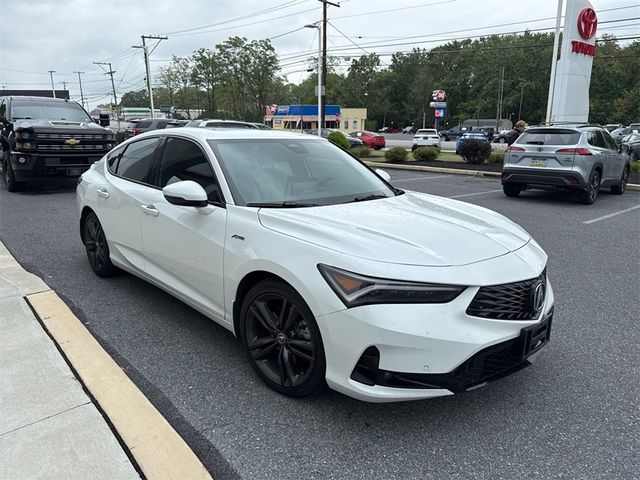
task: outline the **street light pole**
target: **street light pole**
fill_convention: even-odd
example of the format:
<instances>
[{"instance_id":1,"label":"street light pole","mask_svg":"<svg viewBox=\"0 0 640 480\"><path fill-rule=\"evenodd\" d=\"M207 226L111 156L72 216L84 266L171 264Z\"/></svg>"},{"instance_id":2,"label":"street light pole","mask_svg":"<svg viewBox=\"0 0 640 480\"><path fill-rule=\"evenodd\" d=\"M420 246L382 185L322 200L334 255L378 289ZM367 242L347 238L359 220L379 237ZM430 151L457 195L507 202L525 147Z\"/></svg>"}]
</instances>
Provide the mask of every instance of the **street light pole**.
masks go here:
<instances>
[{"instance_id":1,"label":"street light pole","mask_svg":"<svg viewBox=\"0 0 640 480\"><path fill-rule=\"evenodd\" d=\"M318 30L318 48L317 71L317 115L317 124L318 136L321 137L321 121L323 116L321 111L322 109L322 78L320 70L320 67L322 59L322 30L321 26L317 25L313 25L305 25L305 28L313 28Z\"/></svg>"}]
</instances>

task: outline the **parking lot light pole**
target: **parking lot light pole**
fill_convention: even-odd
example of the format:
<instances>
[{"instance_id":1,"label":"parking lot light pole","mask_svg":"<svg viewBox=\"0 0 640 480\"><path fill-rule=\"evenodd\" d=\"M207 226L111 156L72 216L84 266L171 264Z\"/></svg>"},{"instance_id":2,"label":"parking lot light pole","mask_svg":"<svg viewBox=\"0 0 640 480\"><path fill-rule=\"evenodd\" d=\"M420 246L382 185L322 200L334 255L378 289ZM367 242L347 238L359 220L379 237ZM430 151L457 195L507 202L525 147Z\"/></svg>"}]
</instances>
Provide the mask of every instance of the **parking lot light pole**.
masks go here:
<instances>
[{"instance_id":1,"label":"parking lot light pole","mask_svg":"<svg viewBox=\"0 0 640 480\"><path fill-rule=\"evenodd\" d=\"M51 81L51 86L52 90L53 98L56 98L56 94L54 85L53 74L56 71L50 70L49 70Z\"/></svg>"},{"instance_id":2,"label":"parking lot light pole","mask_svg":"<svg viewBox=\"0 0 640 480\"><path fill-rule=\"evenodd\" d=\"M318 98L317 103L318 107L317 116L317 122L318 136L321 137L321 124L322 114L321 110L322 106L321 98L322 92L322 79L320 69L322 58L322 41L321 26L309 24L310 25L305 25L305 28L312 28L318 30L318 48L317 71L318 80L317 83L317 96Z\"/></svg>"}]
</instances>

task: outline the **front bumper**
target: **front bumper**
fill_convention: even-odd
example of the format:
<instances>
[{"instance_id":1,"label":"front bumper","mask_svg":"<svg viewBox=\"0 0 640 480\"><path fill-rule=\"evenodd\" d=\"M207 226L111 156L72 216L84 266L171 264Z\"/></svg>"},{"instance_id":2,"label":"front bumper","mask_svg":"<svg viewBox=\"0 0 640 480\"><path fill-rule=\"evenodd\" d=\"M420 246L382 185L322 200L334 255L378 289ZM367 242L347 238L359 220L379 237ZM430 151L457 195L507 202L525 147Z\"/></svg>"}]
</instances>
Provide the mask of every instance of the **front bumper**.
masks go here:
<instances>
[{"instance_id":1,"label":"front bumper","mask_svg":"<svg viewBox=\"0 0 640 480\"><path fill-rule=\"evenodd\" d=\"M331 388L361 400L373 402L386 402L415 400L447 395L473 389L526 367L548 339L553 313L554 293L549 282L546 298L539 317L530 321L491 320L470 316L464 313L480 287L470 287L454 300L446 304L394 305L372 305L348 309L318 317L318 322L324 341L327 363L326 381ZM362 370L363 356L370 359L373 347L379 353L379 359L373 373ZM539 338L544 337L542 343L531 346L531 338Z\"/></svg>"},{"instance_id":2,"label":"front bumper","mask_svg":"<svg viewBox=\"0 0 640 480\"><path fill-rule=\"evenodd\" d=\"M89 169L91 165L101 159L105 152L86 154L64 154L50 153L52 154L17 152L13 151L10 155L10 160L15 176L17 182L38 182L56 178L76 178L84 172Z\"/></svg>"},{"instance_id":3,"label":"front bumper","mask_svg":"<svg viewBox=\"0 0 640 480\"><path fill-rule=\"evenodd\" d=\"M521 184L525 185L564 188L575 189L582 189L586 187L588 182L579 172L575 171L546 170L538 169L528 169L511 168L504 166L501 178L503 184L508 183Z\"/></svg>"}]
</instances>

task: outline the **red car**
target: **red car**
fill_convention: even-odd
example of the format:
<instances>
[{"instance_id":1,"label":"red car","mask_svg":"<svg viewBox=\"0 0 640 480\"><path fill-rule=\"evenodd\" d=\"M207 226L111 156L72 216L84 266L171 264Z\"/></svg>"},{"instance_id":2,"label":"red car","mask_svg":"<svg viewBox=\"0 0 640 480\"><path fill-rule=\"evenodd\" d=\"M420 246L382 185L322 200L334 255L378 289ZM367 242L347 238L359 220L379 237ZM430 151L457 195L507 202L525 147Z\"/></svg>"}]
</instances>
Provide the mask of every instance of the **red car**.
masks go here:
<instances>
[{"instance_id":1,"label":"red car","mask_svg":"<svg viewBox=\"0 0 640 480\"><path fill-rule=\"evenodd\" d=\"M383 149L386 145L385 137L377 133L372 132L368 131L357 131L350 133L350 136L361 140L365 146L377 150Z\"/></svg>"}]
</instances>

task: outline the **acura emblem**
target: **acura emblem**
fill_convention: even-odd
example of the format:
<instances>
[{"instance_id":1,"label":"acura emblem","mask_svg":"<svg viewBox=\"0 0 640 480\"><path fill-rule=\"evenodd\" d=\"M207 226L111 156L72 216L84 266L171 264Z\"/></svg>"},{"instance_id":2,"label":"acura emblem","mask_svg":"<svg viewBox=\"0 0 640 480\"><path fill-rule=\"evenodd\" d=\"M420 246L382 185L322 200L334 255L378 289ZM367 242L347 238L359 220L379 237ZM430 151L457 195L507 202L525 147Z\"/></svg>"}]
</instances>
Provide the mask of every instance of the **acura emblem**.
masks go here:
<instances>
[{"instance_id":1,"label":"acura emblem","mask_svg":"<svg viewBox=\"0 0 640 480\"><path fill-rule=\"evenodd\" d=\"M537 313L543 306L545 298L546 291L546 287L543 282L539 282L532 288L531 303L532 310Z\"/></svg>"}]
</instances>

